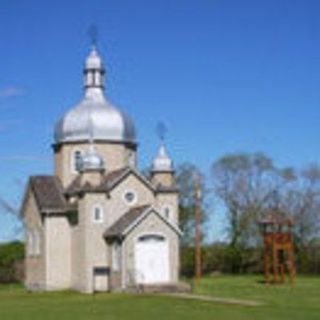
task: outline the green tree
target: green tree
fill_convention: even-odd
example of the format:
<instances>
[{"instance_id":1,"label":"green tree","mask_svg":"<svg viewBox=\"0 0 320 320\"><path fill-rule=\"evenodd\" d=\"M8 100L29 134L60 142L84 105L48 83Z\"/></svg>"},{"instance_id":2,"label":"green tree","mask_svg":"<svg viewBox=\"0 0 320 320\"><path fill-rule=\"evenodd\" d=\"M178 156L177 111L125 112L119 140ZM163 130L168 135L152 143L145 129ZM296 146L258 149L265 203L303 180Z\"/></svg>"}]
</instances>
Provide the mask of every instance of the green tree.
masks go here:
<instances>
[{"instance_id":1,"label":"green tree","mask_svg":"<svg viewBox=\"0 0 320 320\"><path fill-rule=\"evenodd\" d=\"M22 281L23 273L24 246L23 242L17 241L3 244L0 245L0 282L5 283Z\"/></svg>"}]
</instances>

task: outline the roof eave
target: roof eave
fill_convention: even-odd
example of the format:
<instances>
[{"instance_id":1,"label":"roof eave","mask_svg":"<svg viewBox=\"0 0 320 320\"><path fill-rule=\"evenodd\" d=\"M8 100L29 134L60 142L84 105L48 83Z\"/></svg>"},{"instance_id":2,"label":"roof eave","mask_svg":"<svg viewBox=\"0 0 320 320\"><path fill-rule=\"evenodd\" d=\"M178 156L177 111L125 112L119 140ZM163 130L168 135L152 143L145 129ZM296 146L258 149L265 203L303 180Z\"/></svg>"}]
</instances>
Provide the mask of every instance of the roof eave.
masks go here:
<instances>
[{"instance_id":1,"label":"roof eave","mask_svg":"<svg viewBox=\"0 0 320 320\"><path fill-rule=\"evenodd\" d=\"M141 216L137 219L122 232L123 237L126 237L136 226L140 224L141 221L145 219L145 218L149 213L153 212L170 227L181 237L183 234L179 227L178 227L173 224L167 219L162 216L157 210L152 207L148 207L141 215Z\"/></svg>"}]
</instances>

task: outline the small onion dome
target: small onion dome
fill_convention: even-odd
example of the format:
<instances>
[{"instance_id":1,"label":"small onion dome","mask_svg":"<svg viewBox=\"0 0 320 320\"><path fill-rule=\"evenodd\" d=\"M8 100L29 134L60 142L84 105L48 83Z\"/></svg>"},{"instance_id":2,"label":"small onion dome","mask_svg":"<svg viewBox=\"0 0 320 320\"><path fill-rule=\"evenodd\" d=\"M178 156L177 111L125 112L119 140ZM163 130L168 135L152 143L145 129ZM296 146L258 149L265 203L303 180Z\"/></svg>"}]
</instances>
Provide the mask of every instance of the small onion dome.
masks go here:
<instances>
[{"instance_id":1,"label":"small onion dome","mask_svg":"<svg viewBox=\"0 0 320 320\"><path fill-rule=\"evenodd\" d=\"M154 160L153 161L152 168L152 172L173 172L173 163L171 159L169 157L166 150L165 146L162 143L158 151L158 153Z\"/></svg>"},{"instance_id":2,"label":"small onion dome","mask_svg":"<svg viewBox=\"0 0 320 320\"><path fill-rule=\"evenodd\" d=\"M83 155L81 163L81 170L82 172L89 171L100 171L104 170L104 162L101 156L98 154L93 146L94 145L90 145L89 150Z\"/></svg>"}]
</instances>

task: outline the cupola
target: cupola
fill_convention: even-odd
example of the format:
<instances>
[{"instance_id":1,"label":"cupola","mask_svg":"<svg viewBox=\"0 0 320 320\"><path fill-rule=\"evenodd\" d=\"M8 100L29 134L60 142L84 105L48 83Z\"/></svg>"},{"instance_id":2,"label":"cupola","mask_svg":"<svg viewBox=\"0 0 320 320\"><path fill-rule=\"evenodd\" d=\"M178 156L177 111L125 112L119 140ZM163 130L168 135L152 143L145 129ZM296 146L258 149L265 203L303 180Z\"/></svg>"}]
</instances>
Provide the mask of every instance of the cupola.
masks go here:
<instances>
[{"instance_id":1,"label":"cupola","mask_svg":"<svg viewBox=\"0 0 320 320\"><path fill-rule=\"evenodd\" d=\"M151 173L151 178L153 183L158 187L172 187L174 184L174 172L173 163L169 156L163 143L162 142L159 148L157 156L154 159L152 164Z\"/></svg>"},{"instance_id":2,"label":"cupola","mask_svg":"<svg viewBox=\"0 0 320 320\"><path fill-rule=\"evenodd\" d=\"M162 143L159 148L157 156L154 159L152 165L152 172L173 172L173 163L169 156L167 152L164 144Z\"/></svg>"}]
</instances>

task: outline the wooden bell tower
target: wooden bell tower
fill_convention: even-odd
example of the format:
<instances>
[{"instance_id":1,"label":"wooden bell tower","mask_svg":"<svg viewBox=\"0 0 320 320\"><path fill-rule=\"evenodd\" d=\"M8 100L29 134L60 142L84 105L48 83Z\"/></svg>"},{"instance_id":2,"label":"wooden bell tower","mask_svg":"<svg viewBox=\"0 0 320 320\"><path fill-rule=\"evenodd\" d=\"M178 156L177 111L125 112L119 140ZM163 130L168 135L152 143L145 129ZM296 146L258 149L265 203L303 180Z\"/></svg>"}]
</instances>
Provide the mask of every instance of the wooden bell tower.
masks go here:
<instances>
[{"instance_id":1,"label":"wooden bell tower","mask_svg":"<svg viewBox=\"0 0 320 320\"><path fill-rule=\"evenodd\" d=\"M260 228L261 227L264 240L264 264L265 282L270 284L270 275L273 274L273 283L276 284L285 282L285 273L288 273L290 284L293 284L295 273L294 252L293 235L292 233L293 221L284 214L278 210L275 210L259 221Z\"/></svg>"}]
</instances>

